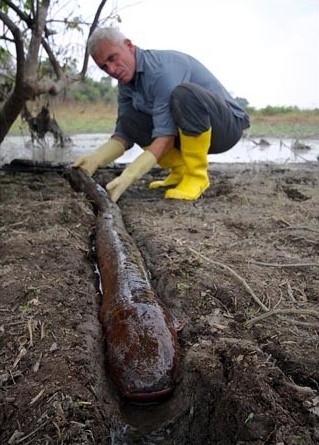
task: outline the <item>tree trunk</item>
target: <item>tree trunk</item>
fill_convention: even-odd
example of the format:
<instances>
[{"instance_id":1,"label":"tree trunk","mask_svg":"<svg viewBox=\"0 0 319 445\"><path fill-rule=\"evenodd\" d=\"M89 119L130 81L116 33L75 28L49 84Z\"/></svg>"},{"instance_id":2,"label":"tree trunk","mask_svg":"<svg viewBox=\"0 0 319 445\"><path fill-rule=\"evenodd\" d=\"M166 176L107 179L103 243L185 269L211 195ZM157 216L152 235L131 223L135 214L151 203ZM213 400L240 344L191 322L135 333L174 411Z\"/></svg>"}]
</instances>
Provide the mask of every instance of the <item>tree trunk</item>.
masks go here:
<instances>
[{"instance_id":1,"label":"tree trunk","mask_svg":"<svg viewBox=\"0 0 319 445\"><path fill-rule=\"evenodd\" d=\"M26 12L11 1L8 0L3 3L10 10L14 11L18 16L27 26L31 31L31 37L29 45L27 49L24 48L24 44L23 31L19 29L17 23L10 19L9 15L0 9L0 20L4 23L5 33L8 29L11 32L16 49L17 67L15 81L15 87L13 91L0 107L0 145L19 115L27 100L32 100L45 93L56 95L65 87L72 83L83 79L86 72L88 61L88 52L86 51L84 57L82 71L76 75L70 77L65 75L48 41L45 37L45 31L47 15L51 4L51 0L44 0L41 2L34 2L36 9L34 17L27 13L31 6L26 4ZM41 44L46 52L55 71L56 79L38 79L37 74L39 63L39 51ZM101 0L90 29L91 34L96 27L102 10L107 0ZM0 0L1 6L3 0Z\"/></svg>"},{"instance_id":2,"label":"tree trunk","mask_svg":"<svg viewBox=\"0 0 319 445\"><path fill-rule=\"evenodd\" d=\"M26 101L26 99L17 91L15 89L8 99L4 102L3 106L0 110L0 144L2 143L5 137L9 131L11 127L19 115Z\"/></svg>"}]
</instances>

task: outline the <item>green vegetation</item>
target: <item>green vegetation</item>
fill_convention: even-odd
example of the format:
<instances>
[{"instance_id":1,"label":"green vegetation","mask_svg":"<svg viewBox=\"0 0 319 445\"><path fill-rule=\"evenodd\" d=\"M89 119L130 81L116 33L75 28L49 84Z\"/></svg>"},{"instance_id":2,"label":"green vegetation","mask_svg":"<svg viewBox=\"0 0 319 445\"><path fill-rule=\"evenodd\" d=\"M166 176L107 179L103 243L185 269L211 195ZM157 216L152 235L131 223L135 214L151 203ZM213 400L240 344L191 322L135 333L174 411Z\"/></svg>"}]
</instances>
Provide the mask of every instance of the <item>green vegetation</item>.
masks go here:
<instances>
[{"instance_id":1,"label":"green vegetation","mask_svg":"<svg viewBox=\"0 0 319 445\"><path fill-rule=\"evenodd\" d=\"M63 98L50 100L50 110L64 132L70 135L78 133L111 133L114 127L116 118L116 89L108 84L109 91L106 95L105 88L98 92L97 86L98 82L94 82L90 80L88 83L89 88L84 92L82 86L74 91L70 92ZM309 110L301 110L296 107L275 107L267 106L266 108L257 110L247 106L246 108L251 117L251 126L246 133L252 137L288 137L298 139L319 137L319 109ZM15 135L28 132L27 126L18 119L12 128L9 134ZM28 105L35 115L41 108L40 103L30 104ZM92 100L98 96L99 100Z\"/></svg>"},{"instance_id":2,"label":"green vegetation","mask_svg":"<svg viewBox=\"0 0 319 445\"><path fill-rule=\"evenodd\" d=\"M70 135L80 133L110 133L114 128L116 117L116 107L103 102L75 101L59 101L50 102L50 108L51 114L57 121L64 133ZM28 134L28 128L26 123L19 118L14 124L10 131L10 135ZM33 104L33 106L29 105L29 107L33 115L35 115L39 112L41 108L40 104Z\"/></svg>"},{"instance_id":3,"label":"green vegetation","mask_svg":"<svg viewBox=\"0 0 319 445\"><path fill-rule=\"evenodd\" d=\"M298 139L307 138L314 138L319 136L319 109L307 110L301 110L296 107L276 107L266 106L268 107L258 110L246 108L250 115L252 124L249 133L251 136L286 137L290 137Z\"/></svg>"},{"instance_id":4,"label":"green vegetation","mask_svg":"<svg viewBox=\"0 0 319 445\"><path fill-rule=\"evenodd\" d=\"M111 133L116 122L117 100L117 87L112 85L111 77L102 77L98 82L88 77L82 81L71 85L57 98L41 97L37 102L29 103L28 106L34 115L38 113L44 103L49 102L51 113L55 118L64 132L69 135L80 133ZM298 139L319 137L319 109L309 110L301 110L297 107L288 107L270 106L260 109L251 108L246 98L236 98L251 116L251 126L247 131L247 135L251 137L288 137ZM10 134L28 133L27 125L18 119L11 129Z\"/></svg>"},{"instance_id":5,"label":"green vegetation","mask_svg":"<svg viewBox=\"0 0 319 445\"><path fill-rule=\"evenodd\" d=\"M71 85L65 92L64 97L71 101L92 102L96 102L100 100L109 105L115 106L117 101L117 87L112 86L112 81L110 77L102 77L100 81L95 81L87 76L82 82L75 83Z\"/></svg>"},{"instance_id":6,"label":"green vegetation","mask_svg":"<svg viewBox=\"0 0 319 445\"><path fill-rule=\"evenodd\" d=\"M63 131L68 134L83 133L109 133L113 131L116 119L116 107L103 102L72 102L59 104L53 108L55 117Z\"/></svg>"}]
</instances>

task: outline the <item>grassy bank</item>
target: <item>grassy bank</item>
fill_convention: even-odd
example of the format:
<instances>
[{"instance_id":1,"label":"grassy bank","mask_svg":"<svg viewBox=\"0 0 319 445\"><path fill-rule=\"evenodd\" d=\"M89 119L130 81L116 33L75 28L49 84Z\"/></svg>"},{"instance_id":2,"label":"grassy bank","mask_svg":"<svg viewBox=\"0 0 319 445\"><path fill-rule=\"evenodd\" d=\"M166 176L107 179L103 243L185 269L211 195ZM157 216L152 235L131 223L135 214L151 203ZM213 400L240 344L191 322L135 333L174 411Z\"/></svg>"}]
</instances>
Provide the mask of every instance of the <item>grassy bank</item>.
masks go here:
<instances>
[{"instance_id":1,"label":"grassy bank","mask_svg":"<svg viewBox=\"0 0 319 445\"><path fill-rule=\"evenodd\" d=\"M298 139L309 138L319 138L319 114L318 110L306 110L304 111L300 110L298 111L293 111L286 113L280 113L268 116L263 114L261 111L256 111L251 114L251 127L249 130L251 136L286 137Z\"/></svg>"},{"instance_id":2,"label":"grassy bank","mask_svg":"<svg viewBox=\"0 0 319 445\"><path fill-rule=\"evenodd\" d=\"M280 113L273 115L265 115L260 111L253 111L251 114L251 127L248 131L249 137L286 137L298 139L311 138L319 138L319 114L318 110L308 111L294 110L290 112ZM102 103L96 103L76 102L74 103L60 104L51 106L51 111L57 121L65 133L70 135L78 133L109 133L113 130L116 118L116 109L110 107ZM10 134L15 135L27 132L27 126L18 119L12 128Z\"/></svg>"},{"instance_id":3,"label":"grassy bank","mask_svg":"<svg viewBox=\"0 0 319 445\"><path fill-rule=\"evenodd\" d=\"M50 105L51 114L56 120L63 131L69 135L83 133L112 133L116 119L116 109L110 107L102 103L73 102L75 103L67 103L56 105ZM22 133L28 132L27 125L19 118L14 124L10 131L10 135L18 135ZM40 109L39 107L34 109L30 108L34 116Z\"/></svg>"}]
</instances>

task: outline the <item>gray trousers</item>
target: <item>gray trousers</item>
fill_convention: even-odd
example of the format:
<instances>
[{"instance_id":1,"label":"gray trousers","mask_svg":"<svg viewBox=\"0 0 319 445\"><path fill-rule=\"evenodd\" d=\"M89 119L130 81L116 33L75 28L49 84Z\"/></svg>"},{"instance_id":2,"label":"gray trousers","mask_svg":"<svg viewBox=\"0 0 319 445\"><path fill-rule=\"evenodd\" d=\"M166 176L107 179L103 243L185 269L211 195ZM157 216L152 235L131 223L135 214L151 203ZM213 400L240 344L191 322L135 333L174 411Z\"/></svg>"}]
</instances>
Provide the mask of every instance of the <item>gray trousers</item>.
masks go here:
<instances>
[{"instance_id":1,"label":"gray trousers","mask_svg":"<svg viewBox=\"0 0 319 445\"><path fill-rule=\"evenodd\" d=\"M204 88L194 84L180 84L173 91L170 100L170 107L176 126L182 130L183 134L193 136L201 134L211 128L212 132L211 144L208 151L209 154L216 154L224 152L233 147L241 137L244 129L249 127L249 121L238 117L234 115L229 105L223 98ZM129 140L133 141L142 147L148 146L152 141L152 133L153 127L152 116L136 110L132 106L127 114L120 117L121 125ZM180 149L180 139L178 135L175 138L175 147Z\"/></svg>"}]
</instances>

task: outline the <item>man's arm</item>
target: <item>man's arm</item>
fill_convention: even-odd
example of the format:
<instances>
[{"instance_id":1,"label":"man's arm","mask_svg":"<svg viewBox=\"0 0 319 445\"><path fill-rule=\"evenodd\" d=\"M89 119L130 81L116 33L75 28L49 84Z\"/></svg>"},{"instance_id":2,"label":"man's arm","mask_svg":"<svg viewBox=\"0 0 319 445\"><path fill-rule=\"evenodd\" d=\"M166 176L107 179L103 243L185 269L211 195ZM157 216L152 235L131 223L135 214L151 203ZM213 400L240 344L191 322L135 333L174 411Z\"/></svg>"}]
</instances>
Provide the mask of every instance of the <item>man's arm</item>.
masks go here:
<instances>
[{"instance_id":1,"label":"man's arm","mask_svg":"<svg viewBox=\"0 0 319 445\"><path fill-rule=\"evenodd\" d=\"M158 137L154 139L152 143L147 147L147 151L148 150L156 157L157 161L167 154L168 151L174 146L174 142L175 136L161 136L163 137Z\"/></svg>"}]
</instances>

